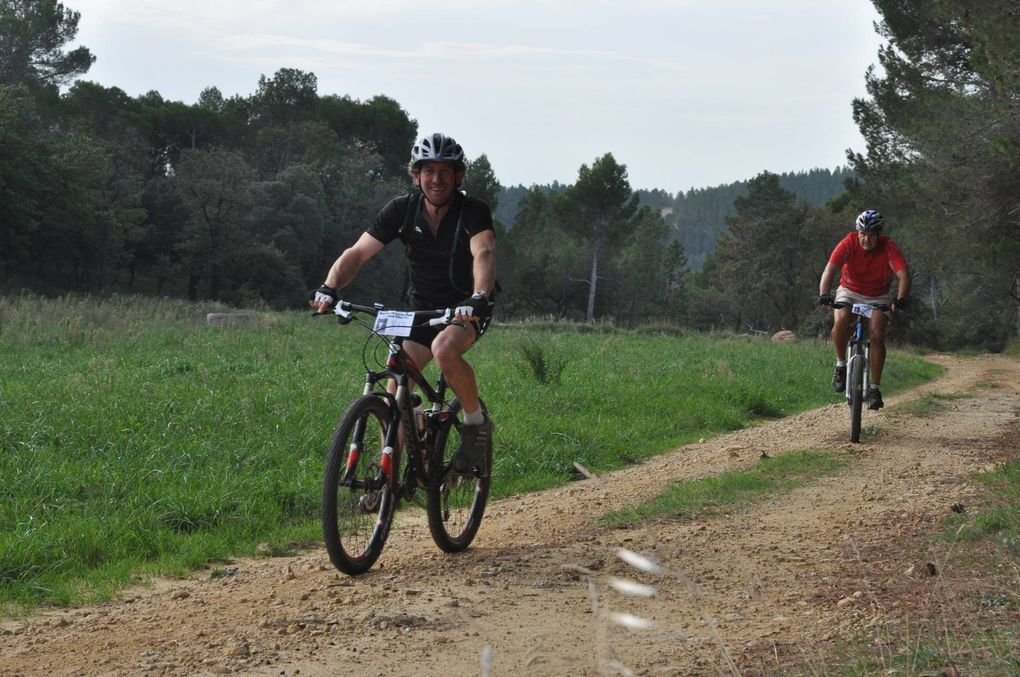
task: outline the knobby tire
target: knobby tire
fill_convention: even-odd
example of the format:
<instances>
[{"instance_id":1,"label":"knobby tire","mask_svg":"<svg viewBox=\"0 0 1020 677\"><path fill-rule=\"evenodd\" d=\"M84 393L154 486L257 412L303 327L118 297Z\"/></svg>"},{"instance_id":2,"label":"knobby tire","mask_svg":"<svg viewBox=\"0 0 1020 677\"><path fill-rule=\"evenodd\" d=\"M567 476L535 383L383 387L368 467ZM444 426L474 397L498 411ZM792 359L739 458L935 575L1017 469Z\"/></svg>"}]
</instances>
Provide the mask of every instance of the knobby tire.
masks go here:
<instances>
[{"instance_id":1,"label":"knobby tire","mask_svg":"<svg viewBox=\"0 0 1020 677\"><path fill-rule=\"evenodd\" d=\"M847 375L850 379L850 439L852 443L858 443L860 439L864 394L863 387L865 362L863 354L858 353L854 358L851 373Z\"/></svg>"},{"instance_id":2,"label":"knobby tire","mask_svg":"<svg viewBox=\"0 0 1020 677\"><path fill-rule=\"evenodd\" d=\"M371 568L383 550L389 531L398 498L395 479L399 465L399 450L393 456L394 480L376 490L343 485L342 479L346 473L352 444L359 448L359 456L352 466L352 480L363 483L380 478L380 462L386 431L391 422L391 413L384 398L378 395L364 395L351 403L345 411L334 432L326 462L323 481L322 516L324 543L332 563L340 570L350 575L361 574Z\"/></svg>"}]
</instances>

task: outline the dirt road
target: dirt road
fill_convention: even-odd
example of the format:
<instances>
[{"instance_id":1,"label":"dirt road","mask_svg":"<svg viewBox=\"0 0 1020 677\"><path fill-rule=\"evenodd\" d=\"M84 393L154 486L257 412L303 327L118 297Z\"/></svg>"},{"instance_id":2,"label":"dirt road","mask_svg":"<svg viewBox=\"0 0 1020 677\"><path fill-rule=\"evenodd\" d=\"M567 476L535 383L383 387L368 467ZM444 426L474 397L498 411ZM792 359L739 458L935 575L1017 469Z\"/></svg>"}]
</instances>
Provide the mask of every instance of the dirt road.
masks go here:
<instances>
[{"instance_id":1,"label":"dirt road","mask_svg":"<svg viewBox=\"0 0 1020 677\"><path fill-rule=\"evenodd\" d=\"M633 674L662 675L757 673L777 669L781 662L822 660L827 645L901 622L912 613L953 614L951 590L971 575L957 567L950 547L924 541L950 511L977 508L970 476L1008 458L1016 460L1020 409L1020 360L991 356L964 358L933 357L948 370L938 381L889 399L883 412L866 412L863 445L846 444L846 405L834 405L695 444L609 476L492 504L474 546L459 556L445 556L432 544L421 510L404 511L377 568L354 580L335 572L321 547L297 557L238 562L187 581L169 581L101 607L64 610L0 625L0 673L7 675L167 674L332 675L568 675ZM652 498L668 483L741 468L788 451L842 449L850 458L846 470L779 497L720 516L618 529L597 528L593 520L604 512ZM644 554L665 568L658 575L637 570L617 557L621 548ZM655 597L626 596L612 587L613 579L627 579L654 587ZM922 416L909 403L934 394L942 407ZM616 622L624 612L653 622L649 628L626 627Z\"/></svg>"}]
</instances>

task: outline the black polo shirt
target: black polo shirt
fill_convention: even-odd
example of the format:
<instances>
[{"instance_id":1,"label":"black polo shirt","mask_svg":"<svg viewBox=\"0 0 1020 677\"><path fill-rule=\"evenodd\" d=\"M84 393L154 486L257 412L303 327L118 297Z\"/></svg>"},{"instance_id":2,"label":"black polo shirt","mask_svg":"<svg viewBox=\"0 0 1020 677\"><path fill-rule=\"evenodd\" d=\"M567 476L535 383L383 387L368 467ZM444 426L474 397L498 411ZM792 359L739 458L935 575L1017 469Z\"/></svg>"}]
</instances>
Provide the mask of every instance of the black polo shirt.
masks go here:
<instances>
[{"instance_id":1,"label":"black polo shirt","mask_svg":"<svg viewBox=\"0 0 1020 677\"><path fill-rule=\"evenodd\" d=\"M473 294L473 259L468 241L475 235L493 228L491 211L484 202L468 197L458 190L434 237L423 210L421 193L415 192L396 197L380 210L375 222L367 232L385 245L398 238L404 241L410 282L409 297L415 309L431 309L451 307Z\"/></svg>"}]
</instances>

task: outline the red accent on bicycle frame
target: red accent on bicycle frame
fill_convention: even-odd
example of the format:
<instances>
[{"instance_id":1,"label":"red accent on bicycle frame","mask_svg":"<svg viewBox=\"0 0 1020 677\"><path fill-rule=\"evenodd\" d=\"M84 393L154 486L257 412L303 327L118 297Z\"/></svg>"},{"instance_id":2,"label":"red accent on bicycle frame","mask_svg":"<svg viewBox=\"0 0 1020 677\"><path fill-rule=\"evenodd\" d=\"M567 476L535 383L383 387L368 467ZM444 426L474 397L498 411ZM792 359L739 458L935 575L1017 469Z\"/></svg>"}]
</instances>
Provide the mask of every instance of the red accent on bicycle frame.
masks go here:
<instances>
[{"instance_id":1,"label":"red accent on bicycle frame","mask_svg":"<svg viewBox=\"0 0 1020 677\"><path fill-rule=\"evenodd\" d=\"M402 362L413 369L417 370L418 368L414 360L405 354L400 358L398 358L397 354L390 354L385 365L390 368L397 367Z\"/></svg>"},{"instance_id":2,"label":"red accent on bicycle frame","mask_svg":"<svg viewBox=\"0 0 1020 677\"><path fill-rule=\"evenodd\" d=\"M347 460L346 467L347 472L351 472L358 461L361 452L355 445L351 445L348 456Z\"/></svg>"},{"instance_id":3,"label":"red accent on bicycle frame","mask_svg":"<svg viewBox=\"0 0 1020 677\"><path fill-rule=\"evenodd\" d=\"M385 477L390 478L392 474L392 450L388 449L384 449L380 460L380 467Z\"/></svg>"}]
</instances>

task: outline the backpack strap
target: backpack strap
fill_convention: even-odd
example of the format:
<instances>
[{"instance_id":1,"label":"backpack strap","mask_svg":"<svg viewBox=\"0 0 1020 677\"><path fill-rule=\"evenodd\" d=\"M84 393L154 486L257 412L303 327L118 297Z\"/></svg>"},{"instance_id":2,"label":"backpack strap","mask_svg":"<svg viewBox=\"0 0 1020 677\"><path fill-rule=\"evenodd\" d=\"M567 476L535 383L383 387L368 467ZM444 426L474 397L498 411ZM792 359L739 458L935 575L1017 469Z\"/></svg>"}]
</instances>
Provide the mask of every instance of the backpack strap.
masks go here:
<instances>
[{"instance_id":1,"label":"backpack strap","mask_svg":"<svg viewBox=\"0 0 1020 677\"><path fill-rule=\"evenodd\" d=\"M405 262L402 288L400 299L406 305L411 305L410 290L410 266L407 260L410 245L413 238L414 226L419 220L423 199L423 193L419 190L412 190L408 195L408 201L402 225L398 234L405 247Z\"/></svg>"},{"instance_id":2,"label":"backpack strap","mask_svg":"<svg viewBox=\"0 0 1020 677\"><path fill-rule=\"evenodd\" d=\"M448 278L450 283L453 288L465 295L465 298L473 292L463 290L457 285L454 274L454 265L457 254L458 245L461 238L461 234L464 230L463 221L463 216L467 199L466 195L461 203L456 226L455 233L449 259Z\"/></svg>"},{"instance_id":3,"label":"backpack strap","mask_svg":"<svg viewBox=\"0 0 1020 677\"><path fill-rule=\"evenodd\" d=\"M465 290L460 288L457 284L453 273L455 260L457 249L462 233L466 232L463 225L463 216L467 201L469 198L465 192L458 217L454 239L451 251L450 262L448 273L448 277L452 287L466 296L465 298L473 293L473 290ZM494 280L494 287L489 297L494 300L497 293L501 292L501 287L498 280Z\"/></svg>"},{"instance_id":4,"label":"backpack strap","mask_svg":"<svg viewBox=\"0 0 1020 677\"><path fill-rule=\"evenodd\" d=\"M423 199L423 193L419 190L412 190L408 195L408 201L402 225L399 232L399 236L405 245L409 245L413 237L414 226L419 219L422 207Z\"/></svg>"}]
</instances>

